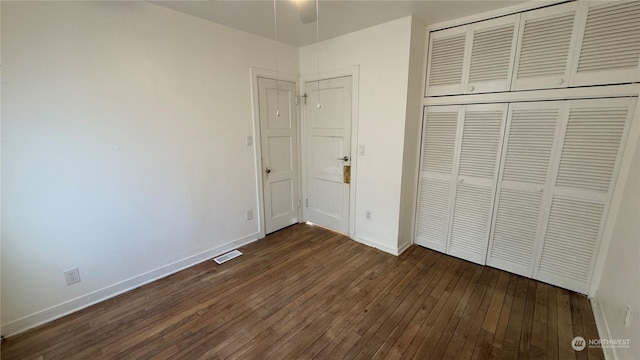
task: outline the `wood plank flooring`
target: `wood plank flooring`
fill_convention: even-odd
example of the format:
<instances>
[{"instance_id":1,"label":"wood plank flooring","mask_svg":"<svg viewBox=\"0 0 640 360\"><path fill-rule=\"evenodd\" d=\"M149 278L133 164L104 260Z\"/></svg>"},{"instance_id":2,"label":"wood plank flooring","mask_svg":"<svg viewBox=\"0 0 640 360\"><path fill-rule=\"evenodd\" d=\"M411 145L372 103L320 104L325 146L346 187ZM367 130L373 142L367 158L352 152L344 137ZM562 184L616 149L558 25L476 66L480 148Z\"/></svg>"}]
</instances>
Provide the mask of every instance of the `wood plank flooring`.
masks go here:
<instances>
[{"instance_id":1,"label":"wood plank flooring","mask_svg":"<svg viewBox=\"0 0 640 360\"><path fill-rule=\"evenodd\" d=\"M492 268L477 265L416 246L395 257L357 243L343 236L316 226L299 224L280 231L241 249L243 256L221 265L208 261L5 341L0 351L3 359L374 359L603 359L603 353L597 348L575 352L569 343L574 336L593 338L597 333L589 301L584 296Z\"/></svg>"}]
</instances>

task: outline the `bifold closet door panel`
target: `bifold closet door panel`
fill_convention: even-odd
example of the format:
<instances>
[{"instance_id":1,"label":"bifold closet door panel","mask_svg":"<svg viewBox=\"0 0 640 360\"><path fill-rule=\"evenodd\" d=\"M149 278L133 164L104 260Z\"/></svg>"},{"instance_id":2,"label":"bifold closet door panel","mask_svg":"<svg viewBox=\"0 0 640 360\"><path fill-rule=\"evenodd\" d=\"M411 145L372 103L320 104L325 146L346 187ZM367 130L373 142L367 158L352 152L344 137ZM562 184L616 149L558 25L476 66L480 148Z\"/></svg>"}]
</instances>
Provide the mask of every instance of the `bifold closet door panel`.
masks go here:
<instances>
[{"instance_id":1,"label":"bifold closet door panel","mask_svg":"<svg viewBox=\"0 0 640 360\"><path fill-rule=\"evenodd\" d=\"M566 101L548 101L544 102L510 104L505 137L493 218L492 228L487 255L487 264L491 266L512 272L523 276L532 277L537 246L541 241L544 216L543 205L548 198L553 151L560 135L561 122L565 113Z\"/></svg>"},{"instance_id":2,"label":"bifold closet door panel","mask_svg":"<svg viewBox=\"0 0 640 360\"><path fill-rule=\"evenodd\" d=\"M455 154L458 124L460 120L462 106L437 106L424 108L421 166L419 188L415 243L441 252L445 252L450 223L451 207L451 195L455 158Z\"/></svg>"},{"instance_id":3,"label":"bifold closet door panel","mask_svg":"<svg viewBox=\"0 0 640 360\"><path fill-rule=\"evenodd\" d=\"M471 24L468 37L469 59L466 70L466 86L465 93L469 94L506 91L510 89L518 30L517 24L521 14L517 14L479 22Z\"/></svg>"},{"instance_id":4,"label":"bifold closet door panel","mask_svg":"<svg viewBox=\"0 0 640 360\"><path fill-rule=\"evenodd\" d=\"M563 127L562 139L552 188L552 198L549 202L548 217L544 227L544 239L537 257L534 278L565 288L582 293L587 293L608 209L612 194L625 140L631 121L636 98L619 98L614 99L580 100L568 101L568 117Z\"/></svg>"},{"instance_id":5,"label":"bifold closet door panel","mask_svg":"<svg viewBox=\"0 0 640 360\"><path fill-rule=\"evenodd\" d=\"M625 83L640 81L640 0L630 1L594 2L582 2L580 30L575 43L580 44L576 49L571 86Z\"/></svg>"},{"instance_id":6,"label":"bifold closet door panel","mask_svg":"<svg viewBox=\"0 0 640 360\"><path fill-rule=\"evenodd\" d=\"M502 143L503 131L507 113L507 104L490 104L488 105L470 105L464 106L461 127L462 131L459 151L458 164L455 170L456 179L453 197L453 210L449 240L447 250L448 254L481 264L485 263L498 169Z\"/></svg>"},{"instance_id":7,"label":"bifold closet door panel","mask_svg":"<svg viewBox=\"0 0 640 360\"><path fill-rule=\"evenodd\" d=\"M579 26L577 19L577 14L579 6L578 2L567 3L522 13L521 17L514 72L512 90L522 90L560 88L567 87L572 67L572 61L575 51L576 42L571 40L576 39Z\"/></svg>"},{"instance_id":8,"label":"bifold closet door panel","mask_svg":"<svg viewBox=\"0 0 640 360\"><path fill-rule=\"evenodd\" d=\"M432 96L456 94L462 93L463 76L463 72L465 68L467 56L466 52L467 34L469 29L469 25L465 25L449 29L432 32L429 35L429 41L427 73L426 83L425 96Z\"/></svg>"}]
</instances>

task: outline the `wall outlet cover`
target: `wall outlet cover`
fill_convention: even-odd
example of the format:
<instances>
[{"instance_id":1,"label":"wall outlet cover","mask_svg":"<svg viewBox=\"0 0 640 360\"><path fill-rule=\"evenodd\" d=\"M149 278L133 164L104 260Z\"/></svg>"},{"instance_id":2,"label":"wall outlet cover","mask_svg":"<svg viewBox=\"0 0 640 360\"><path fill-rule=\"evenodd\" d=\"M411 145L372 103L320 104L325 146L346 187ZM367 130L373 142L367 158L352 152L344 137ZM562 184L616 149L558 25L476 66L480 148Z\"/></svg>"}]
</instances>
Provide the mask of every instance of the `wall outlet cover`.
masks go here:
<instances>
[{"instance_id":1,"label":"wall outlet cover","mask_svg":"<svg viewBox=\"0 0 640 360\"><path fill-rule=\"evenodd\" d=\"M64 272L67 287L68 286L77 283L81 281L78 268L74 268L68 270Z\"/></svg>"}]
</instances>

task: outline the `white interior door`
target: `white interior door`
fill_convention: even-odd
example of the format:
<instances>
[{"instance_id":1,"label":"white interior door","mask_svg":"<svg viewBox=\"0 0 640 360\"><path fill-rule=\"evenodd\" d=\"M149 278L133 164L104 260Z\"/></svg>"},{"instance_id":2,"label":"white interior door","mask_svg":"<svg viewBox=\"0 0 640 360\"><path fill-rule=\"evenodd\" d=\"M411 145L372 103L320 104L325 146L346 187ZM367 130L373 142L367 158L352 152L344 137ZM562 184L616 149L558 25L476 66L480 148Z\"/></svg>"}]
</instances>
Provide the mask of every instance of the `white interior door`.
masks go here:
<instances>
[{"instance_id":1,"label":"white interior door","mask_svg":"<svg viewBox=\"0 0 640 360\"><path fill-rule=\"evenodd\" d=\"M295 83L283 81L276 81L271 79L259 78L258 84L260 131L263 173L264 208L266 233L270 233L298 222L299 210L298 174L297 115L295 100Z\"/></svg>"},{"instance_id":2,"label":"white interior door","mask_svg":"<svg viewBox=\"0 0 640 360\"><path fill-rule=\"evenodd\" d=\"M306 173L305 179L306 189L306 220L347 235L349 231L349 214L350 184L345 181L345 172L351 164L352 77L343 77L318 81L312 81L305 84L306 97L304 129L305 133Z\"/></svg>"}]
</instances>

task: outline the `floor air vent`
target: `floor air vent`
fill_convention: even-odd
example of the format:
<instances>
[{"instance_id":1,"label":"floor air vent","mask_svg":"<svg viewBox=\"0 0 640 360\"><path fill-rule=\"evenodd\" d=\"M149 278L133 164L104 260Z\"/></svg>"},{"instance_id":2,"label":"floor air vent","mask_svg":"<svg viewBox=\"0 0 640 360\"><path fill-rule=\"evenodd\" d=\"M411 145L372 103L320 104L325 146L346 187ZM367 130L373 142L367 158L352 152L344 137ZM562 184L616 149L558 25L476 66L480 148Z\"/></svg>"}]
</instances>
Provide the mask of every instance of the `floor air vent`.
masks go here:
<instances>
[{"instance_id":1,"label":"floor air vent","mask_svg":"<svg viewBox=\"0 0 640 360\"><path fill-rule=\"evenodd\" d=\"M216 263L221 264L228 261L240 256L242 254L241 252L237 250L233 250L233 251L217 257L213 259Z\"/></svg>"}]
</instances>

